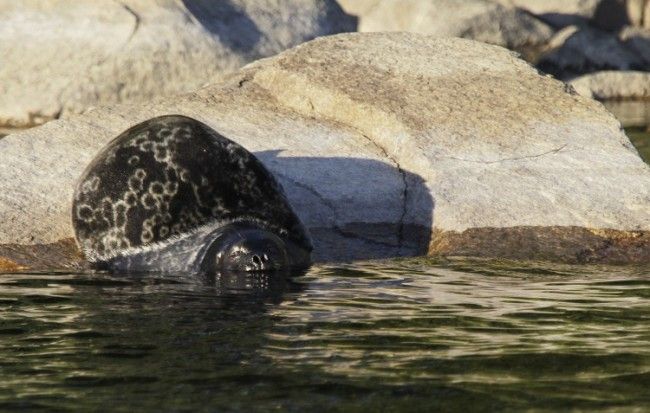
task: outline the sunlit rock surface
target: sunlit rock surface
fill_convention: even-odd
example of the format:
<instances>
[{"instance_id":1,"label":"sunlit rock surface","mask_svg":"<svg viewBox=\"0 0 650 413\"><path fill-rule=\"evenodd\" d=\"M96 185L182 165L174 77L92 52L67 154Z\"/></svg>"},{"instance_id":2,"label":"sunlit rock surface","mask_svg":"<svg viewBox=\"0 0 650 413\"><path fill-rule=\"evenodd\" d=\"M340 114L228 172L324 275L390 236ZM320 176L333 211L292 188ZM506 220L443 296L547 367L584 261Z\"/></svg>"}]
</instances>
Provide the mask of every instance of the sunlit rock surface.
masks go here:
<instances>
[{"instance_id":1,"label":"sunlit rock surface","mask_svg":"<svg viewBox=\"0 0 650 413\"><path fill-rule=\"evenodd\" d=\"M345 14L334 0L296 0L291 2L271 0L23 0L0 0L0 126L33 126L69 113L81 112L90 107L129 101L144 101L170 94L191 91L209 82L222 73L232 71L253 60L274 54L316 37L356 29L356 19Z\"/></svg>"},{"instance_id":2,"label":"sunlit rock surface","mask_svg":"<svg viewBox=\"0 0 650 413\"><path fill-rule=\"evenodd\" d=\"M470 255L546 259L574 262L640 262L650 259L650 168L639 157L617 120L598 103L575 93L572 88L539 72L503 48L461 39L443 39L408 33L337 35L316 40L248 66L218 83L181 97L95 110L84 115L56 121L0 140L2 190L0 194L0 244L14 246L0 250L8 260L17 257L18 245L47 245L71 239L70 208L73 185L93 156L110 140L130 126L157 115L179 113L199 119L255 153L281 181L295 210L313 234L316 260L369 259L421 254ZM30 265L25 255L15 263Z\"/></svg>"}]
</instances>

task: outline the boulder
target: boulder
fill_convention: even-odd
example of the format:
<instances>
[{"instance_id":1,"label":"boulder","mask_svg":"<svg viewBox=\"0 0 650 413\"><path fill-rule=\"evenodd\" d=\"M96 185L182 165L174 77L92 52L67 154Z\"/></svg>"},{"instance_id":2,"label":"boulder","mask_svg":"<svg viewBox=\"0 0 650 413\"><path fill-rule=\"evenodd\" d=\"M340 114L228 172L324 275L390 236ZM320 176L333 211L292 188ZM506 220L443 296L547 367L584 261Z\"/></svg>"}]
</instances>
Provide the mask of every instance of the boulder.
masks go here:
<instances>
[{"instance_id":1,"label":"boulder","mask_svg":"<svg viewBox=\"0 0 650 413\"><path fill-rule=\"evenodd\" d=\"M489 0L381 0L374 3L364 3L366 7L351 9L360 12L359 31L366 32L391 31L408 31L444 37L463 37L506 47L517 51L527 56L535 54L537 49L546 43L553 34L553 30L545 24L518 9L501 5Z\"/></svg>"},{"instance_id":2,"label":"boulder","mask_svg":"<svg viewBox=\"0 0 650 413\"><path fill-rule=\"evenodd\" d=\"M585 96L592 97L599 100L618 99L646 99L650 98L650 72L622 71L603 71L578 77L570 82L577 92Z\"/></svg>"},{"instance_id":3,"label":"boulder","mask_svg":"<svg viewBox=\"0 0 650 413\"><path fill-rule=\"evenodd\" d=\"M81 112L90 107L129 101L146 101L160 96L191 91L211 81L222 73L232 71L253 60L272 55L318 36L356 30L356 19L345 14L334 0L295 0L287 3L274 0L127 0L123 1L103 0L0 0L0 126L32 126L69 113Z\"/></svg>"},{"instance_id":4,"label":"boulder","mask_svg":"<svg viewBox=\"0 0 650 413\"><path fill-rule=\"evenodd\" d=\"M633 50L628 48L613 34L587 26L571 26L561 30L555 35L541 55L537 64L540 69L561 79L568 79L582 74L605 70L646 70L648 66L643 58Z\"/></svg>"},{"instance_id":5,"label":"boulder","mask_svg":"<svg viewBox=\"0 0 650 413\"><path fill-rule=\"evenodd\" d=\"M575 262L640 262L650 260L650 167L641 160L615 118L597 102L577 95L572 88L550 77L544 76L504 48L457 38L442 39L410 33L363 33L322 37L270 58L255 62L211 85L184 96L98 109L0 139L2 189L0 193L0 256L18 266L37 267L44 256L68 257L64 264L75 265L70 212L73 186L87 164L107 142L127 128L153 116L175 113L195 117L252 151L278 177L296 211L313 234L316 261L381 258L423 254L548 259Z\"/></svg>"}]
</instances>

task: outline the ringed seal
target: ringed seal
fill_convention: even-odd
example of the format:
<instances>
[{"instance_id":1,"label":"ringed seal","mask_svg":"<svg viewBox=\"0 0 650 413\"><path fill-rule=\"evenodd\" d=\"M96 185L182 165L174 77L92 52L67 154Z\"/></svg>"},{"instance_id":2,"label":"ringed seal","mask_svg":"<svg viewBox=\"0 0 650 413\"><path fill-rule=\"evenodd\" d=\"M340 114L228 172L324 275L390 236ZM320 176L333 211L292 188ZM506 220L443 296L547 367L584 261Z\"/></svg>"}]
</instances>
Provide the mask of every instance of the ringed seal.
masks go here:
<instances>
[{"instance_id":1,"label":"ringed seal","mask_svg":"<svg viewBox=\"0 0 650 413\"><path fill-rule=\"evenodd\" d=\"M130 128L108 143L85 169L76 186L72 206L72 221L77 242L87 259L97 268L118 271L169 271L174 272L267 271L308 267L312 245L307 231L292 209L280 184L254 155L201 122L184 116L168 115L151 119Z\"/></svg>"}]
</instances>

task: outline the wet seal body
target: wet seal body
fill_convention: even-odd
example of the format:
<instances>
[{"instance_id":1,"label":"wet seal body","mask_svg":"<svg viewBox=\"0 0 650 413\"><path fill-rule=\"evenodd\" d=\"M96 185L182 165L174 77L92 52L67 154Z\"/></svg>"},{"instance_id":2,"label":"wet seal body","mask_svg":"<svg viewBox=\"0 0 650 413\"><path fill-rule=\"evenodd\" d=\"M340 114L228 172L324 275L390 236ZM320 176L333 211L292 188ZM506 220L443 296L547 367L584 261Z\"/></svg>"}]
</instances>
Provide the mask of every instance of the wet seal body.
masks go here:
<instances>
[{"instance_id":1,"label":"wet seal body","mask_svg":"<svg viewBox=\"0 0 650 413\"><path fill-rule=\"evenodd\" d=\"M154 118L132 127L110 142L93 160L83 173L76 187L72 207L72 221L77 242L88 260L97 267L117 271L261 271L281 269L303 268L309 265L312 246L306 230L292 209L280 185L262 163L243 147L224 137L203 123L184 116L171 115Z\"/></svg>"}]
</instances>

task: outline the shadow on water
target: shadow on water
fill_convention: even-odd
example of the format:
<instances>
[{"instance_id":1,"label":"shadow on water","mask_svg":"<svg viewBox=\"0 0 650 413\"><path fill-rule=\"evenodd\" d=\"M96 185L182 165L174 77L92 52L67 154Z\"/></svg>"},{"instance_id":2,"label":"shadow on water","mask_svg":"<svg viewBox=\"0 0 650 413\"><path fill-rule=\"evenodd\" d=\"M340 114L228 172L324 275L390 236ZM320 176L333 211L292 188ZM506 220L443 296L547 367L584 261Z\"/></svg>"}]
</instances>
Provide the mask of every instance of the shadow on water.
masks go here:
<instances>
[{"instance_id":1,"label":"shadow on water","mask_svg":"<svg viewBox=\"0 0 650 413\"><path fill-rule=\"evenodd\" d=\"M246 53L252 52L263 35L253 20L249 18L245 11L235 5L229 0L221 0L217 1L209 0L183 0L184 4L190 12L203 26L207 30L217 36L222 43L231 49L239 52Z\"/></svg>"},{"instance_id":2,"label":"shadow on water","mask_svg":"<svg viewBox=\"0 0 650 413\"><path fill-rule=\"evenodd\" d=\"M425 255L430 241L435 202L422 177L387 163L371 159L334 157L280 157L282 150L256 152L255 154L281 182L294 208L303 222L309 229L314 242L314 258L316 262L378 259Z\"/></svg>"}]
</instances>

